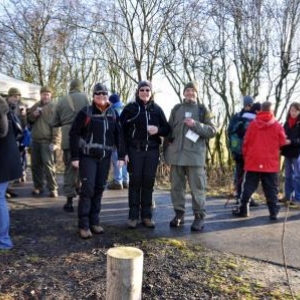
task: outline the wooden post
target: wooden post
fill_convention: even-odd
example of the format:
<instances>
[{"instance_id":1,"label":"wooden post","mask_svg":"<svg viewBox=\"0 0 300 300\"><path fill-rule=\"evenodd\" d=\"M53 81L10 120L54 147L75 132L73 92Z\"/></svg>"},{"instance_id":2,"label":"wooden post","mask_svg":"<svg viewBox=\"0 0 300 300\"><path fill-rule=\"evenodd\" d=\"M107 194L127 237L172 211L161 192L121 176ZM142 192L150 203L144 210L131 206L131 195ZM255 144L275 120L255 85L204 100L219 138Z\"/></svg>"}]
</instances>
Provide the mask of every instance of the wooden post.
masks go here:
<instances>
[{"instance_id":1,"label":"wooden post","mask_svg":"<svg viewBox=\"0 0 300 300\"><path fill-rule=\"evenodd\" d=\"M139 249L132 247L115 247L109 249L107 253L107 277L106 296L106 300L138 300L142 299L142 287L143 265L143 252Z\"/></svg>"}]
</instances>

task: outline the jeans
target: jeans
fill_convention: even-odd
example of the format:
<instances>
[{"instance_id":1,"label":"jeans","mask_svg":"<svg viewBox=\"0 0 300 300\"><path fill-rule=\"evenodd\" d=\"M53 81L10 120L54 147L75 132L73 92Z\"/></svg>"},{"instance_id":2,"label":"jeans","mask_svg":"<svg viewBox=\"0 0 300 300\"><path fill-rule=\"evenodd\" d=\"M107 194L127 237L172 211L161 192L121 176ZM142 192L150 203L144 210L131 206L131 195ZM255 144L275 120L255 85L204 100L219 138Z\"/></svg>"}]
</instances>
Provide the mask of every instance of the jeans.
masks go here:
<instances>
[{"instance_id":1,"label":"jeans","mask_svg":"<svg viewBox=\"0 0 300 300\"><path fill-rule=\"evenodd\" d=\"M299 167L300 162L300 158L290 158L286 157L285 160L285 197L289 200L293 199L292 198L292 194L294 194L294 197L293 197L295 201L300 201L300 165Z\"/></svg>"},{"instance_id":2,"label":"jeans","mask_svg":"<svg viewBox=\"0 0 300 300\"><path fill-rule=\"evenodd\" d=\"M0 183L0 249L9 249L13 247L13 245L9 235L9 226L10 228L9 213L8 208L5 196L6 190L9 184L9 182L3 182L5 183Z\"/></svg>"},{"instance_id":3,"label":"jeans","mask_svg":"<svg viewBox=\"0 0 300 300\"><path fill-rule=\"evenodd\" d=\"M127 167L124 163L124 166L120 168L119 166L118 168L118 154L116 148L112 153L111 159L113 166L113 178L114 182L117 182L121 184L124 182L128 183L129 181L129 175L127 171Z\"/></svg>"}]
</instances>

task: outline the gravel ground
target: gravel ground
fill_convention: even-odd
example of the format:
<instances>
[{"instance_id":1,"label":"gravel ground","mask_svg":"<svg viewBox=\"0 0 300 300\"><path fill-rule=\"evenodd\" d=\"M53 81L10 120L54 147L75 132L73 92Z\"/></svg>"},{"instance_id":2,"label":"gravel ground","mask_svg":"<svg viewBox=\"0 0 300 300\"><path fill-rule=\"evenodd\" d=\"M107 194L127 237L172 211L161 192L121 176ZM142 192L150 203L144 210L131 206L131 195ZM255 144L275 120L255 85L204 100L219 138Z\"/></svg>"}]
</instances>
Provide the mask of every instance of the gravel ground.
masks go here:
<instances>
[{"instance_id":1,"label":"gravel ground","mask_svg":"<svg viewBox=\"0 0 300 300\"><path fill-rule=\"evenodd\" d=\"M106 281L106 262L108 249L115 246L134 246L144 251L144 267L142 293L142 299L180 299L184 300L213 299L293 299L292 295L286 280L285 268L266 263L247 259L204 248L200 245L188 244L178 239L163 238L149 239L145 230L129 230L123 227L105 226L105 233L94 237L89 240L80 240L76 232L76 214L65 214L61 209L54 208L33 210L21 205L11 204L11 232L15 245L14 249L0 252L0 299L105 299ZM300 299L300 276L298 270L289 270L290 282L295 299Z\"/></svg>"}]
</instances>

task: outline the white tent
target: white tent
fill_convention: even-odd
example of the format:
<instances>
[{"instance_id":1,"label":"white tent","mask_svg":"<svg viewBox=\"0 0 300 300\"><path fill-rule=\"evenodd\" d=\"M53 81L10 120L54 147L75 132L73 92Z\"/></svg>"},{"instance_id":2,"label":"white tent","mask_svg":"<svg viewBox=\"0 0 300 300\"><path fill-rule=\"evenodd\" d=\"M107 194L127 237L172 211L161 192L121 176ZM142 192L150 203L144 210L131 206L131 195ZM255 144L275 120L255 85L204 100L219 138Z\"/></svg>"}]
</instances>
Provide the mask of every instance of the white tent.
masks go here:
<instances>
[{"instance_id":1,"label":"white tent","mask_svg":"<svg viewBox=\"0 0 300 300\"><path fill-rule=\"evenodd\" d=\"M12 87L18 88L21 92L22 96L22 102L26 103L29 106L33 105L32 104L40 99L40 89L41 87L39 85L33 84L10 77L4 74L0 73L0 94L3 95L7 95L9 89Z\"/></svg>"}]
</instances>

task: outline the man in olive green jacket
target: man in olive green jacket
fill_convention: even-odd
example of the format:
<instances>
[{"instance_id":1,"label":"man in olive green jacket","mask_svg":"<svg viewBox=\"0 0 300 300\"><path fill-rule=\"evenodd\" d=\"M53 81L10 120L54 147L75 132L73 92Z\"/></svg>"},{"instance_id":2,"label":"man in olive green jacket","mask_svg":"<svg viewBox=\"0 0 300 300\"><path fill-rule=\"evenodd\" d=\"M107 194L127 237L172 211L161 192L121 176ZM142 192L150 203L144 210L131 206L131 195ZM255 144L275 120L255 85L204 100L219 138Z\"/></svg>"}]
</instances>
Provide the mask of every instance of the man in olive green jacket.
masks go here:
<instances>
[{"instance_id":1,"label":"man in olive green jacket","mask_svg":"<svg viewBox=\"0 0 300 300\"><path fill-rule=\"evenodd\" d=\"M73 203L73 198L77 196L77 192L79 188L79 184L78 169L74 168L72 164L70 152L69 137L69 132L72 124L79 110L86 106L90 105L87 94L83 92L83 85L81 81L77 79L71 80L69 93L61 98L58 103L52 119L51 124L54 127L62 127L62 140L61 147L63 151L63 159L65 167L64 176L64 181L63 192L67 199L67 201L63 208L67 212L74 212Z\"/></svg>"},{"instance_id":2,"label":"man in olive green jacket","mask_svg":"<svg viewBox=\"0 0 300 300\"><path fill-rule=\"evenodd\" d=\"M171 112L169 123L171 130L169 136L165 141L165 160L167 164L171 165L170 173L171 189L171 198L176 215L170 222L170 227L178 227L184 223L185 203L185 190L187 181L191 190L192 198L192 207L195 218L191 228L192 231L200 231L204 228L205 206L206 172L205 174L206 146L207 139L214 137L217 131L211 121L211 113L202 105L197 103L197 97L198 91L195 82L190 82L184 86L184 99L183 103L175 105Z\"/></svg>"},{"instance_id":3,"label":"man in olive green jacket","mask_svg":"<svg viewBox=\"0 0 300 300\"><path fill-rule=\"evenodd\" d=\"M31 149L31 165L34 188L31 194L40 195L43 191L44 181L43 183L44 175L46 176L47 185L50 192L49 196L55 198L58 196L58 187L56 179L55 160L55 150L57 150L60 142L60 130L52 128L50 124L54 111L55 105L51 98L52 94L51 88L47 86L43 86L40 91L41 96L41 100L32 106L27 113L27 120L31 127L31 134L32 138Z\"/></svg>"}]
</instances>

